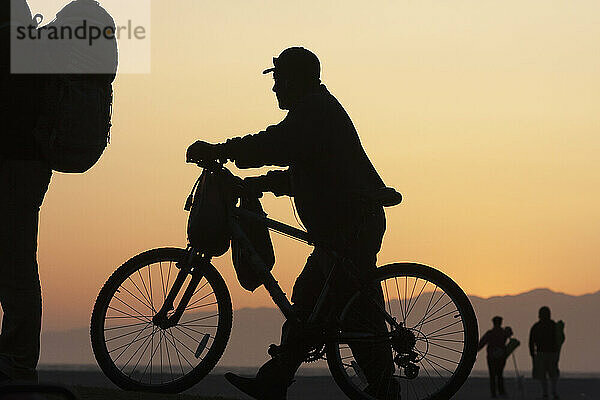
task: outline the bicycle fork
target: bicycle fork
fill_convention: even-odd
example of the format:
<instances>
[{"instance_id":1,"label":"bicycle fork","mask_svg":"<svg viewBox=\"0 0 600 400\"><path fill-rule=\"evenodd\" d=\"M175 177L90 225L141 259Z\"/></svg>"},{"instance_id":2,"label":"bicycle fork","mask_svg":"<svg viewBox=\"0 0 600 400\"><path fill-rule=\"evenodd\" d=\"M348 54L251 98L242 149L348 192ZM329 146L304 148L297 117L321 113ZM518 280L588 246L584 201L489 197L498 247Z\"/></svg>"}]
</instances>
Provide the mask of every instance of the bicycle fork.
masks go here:
<instances>
[{"instance_id":1,"label":"bicycle fork","mask_svg":"<svg viewBox=\"0 0 600 400\"><path fill-rule=\"evenodd\" d=\"M162 306L152 319L153 323L162 329L168 329L178 324L198 285L203 276L202 270L202 266L210 260L202 256L201 262L196 264L193 262L196 255L194 249L190 248L188 251L188 255L185 260L177 263L179 271L175 280ZM191 275L191 279L176 308L175 308L174 303L182 288L188 275ZM168 313L174 309L176 310L170 317Z\"/></svg>"}]
</instances>

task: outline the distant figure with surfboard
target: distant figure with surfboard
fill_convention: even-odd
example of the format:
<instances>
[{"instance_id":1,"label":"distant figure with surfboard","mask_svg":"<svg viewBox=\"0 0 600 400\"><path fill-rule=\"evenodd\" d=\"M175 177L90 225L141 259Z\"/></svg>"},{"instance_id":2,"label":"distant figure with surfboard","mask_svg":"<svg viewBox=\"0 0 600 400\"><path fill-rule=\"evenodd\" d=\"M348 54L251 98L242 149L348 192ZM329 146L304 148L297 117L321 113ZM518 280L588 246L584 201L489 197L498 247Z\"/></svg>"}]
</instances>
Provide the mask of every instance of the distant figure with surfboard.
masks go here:
<instances>
[{"instance_id":1,"label":"distant figure with surfboard","mask_svg":"<svg viewBox=\"0 0 600 400\"><path fill-rule=\"evenodd\" d=\"M477 349L480 350L487 345L487 361L490 379L491 398L496 398L497 394L502 397L506 396L504 385L503 372L508 354L507 351L507 340L512 336L513 332L510 327L502 327L503 318L499 316L495 316L492 320L493 324L493 328L487 331L481 338Z\"/></svg>"}]
</instances>

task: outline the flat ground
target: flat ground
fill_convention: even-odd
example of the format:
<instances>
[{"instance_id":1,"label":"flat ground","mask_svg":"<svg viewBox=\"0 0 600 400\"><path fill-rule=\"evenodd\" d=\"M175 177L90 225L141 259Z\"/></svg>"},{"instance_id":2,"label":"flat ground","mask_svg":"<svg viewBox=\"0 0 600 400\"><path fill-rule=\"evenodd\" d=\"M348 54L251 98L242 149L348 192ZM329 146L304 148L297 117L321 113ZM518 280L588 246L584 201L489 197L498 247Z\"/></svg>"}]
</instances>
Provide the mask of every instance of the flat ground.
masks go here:
<instances>
[{"instance_id":1,"label":"flat ground","mask_svg":"<svg viewBox=\"0 0 600 400\"><path fill-rule=\"evenodd\" d=\"M45 370L40 372L40 380L44 382L67 385L75 390L83 400L98 400L102 399L119 400L200 400L220 398L229 399L249 399L227 383L222 374L211 374L198 384L183 394L171 396L163 395L152 395L119 391L101 372L91 371L61 371ZM347 399L329 376L299 376L289 392L288 400L298 400L302 399L319 400ZM562 400L595 400L600 399L600 379L596 378L582 379L564 378L559 381L559 391ZM489 398L488 383L487 379L478 377L471 377L454 398L464 400L480 400ZM540 398L540 392L537 382L527 379L523 380L523 391L518 390L517 381L513 378L506 378L506 386L510 398L527 400Z\"/></svg>"}]
</instances>

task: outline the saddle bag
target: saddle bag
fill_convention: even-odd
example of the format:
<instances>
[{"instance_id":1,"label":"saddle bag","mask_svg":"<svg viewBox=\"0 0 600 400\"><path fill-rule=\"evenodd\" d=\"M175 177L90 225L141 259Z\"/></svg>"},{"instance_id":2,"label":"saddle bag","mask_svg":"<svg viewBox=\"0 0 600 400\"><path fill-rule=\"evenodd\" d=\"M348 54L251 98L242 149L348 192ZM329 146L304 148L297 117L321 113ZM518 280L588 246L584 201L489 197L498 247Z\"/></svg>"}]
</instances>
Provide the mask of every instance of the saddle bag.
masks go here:
<instances>
[{"instance_id":1,"label":"saddle bag","mask_svg":"<svg viewBox=\"0 0 600 400\"><path fill-rule=\"evenodd\" d=\"M230 248L230 231L228 223L228 203L232 199L226 192L217 174L205 169L196 183L186 203L185 210L190 211L187 228L188 241L193 247L206 256L215 257L223 255Z\"/></svg>"},{"instance_id":2,"label":"saddle bag","mask_svg":"<svg viewBox=\"0 0 600 400\"><path fill-rule=\"evenodd\" d=\"M243 232L249 240L251 245L265 265L260 265L254 266L251 259L249 250L235 239L232 240L232 258L234 267L238 280L243 288L249 291L253 291L262 284L260 277L255 273L255 268L266 268L267 271L271 271L275 262L275 258L274 251L269 231L267 227L259 222L240 217L238 222ZM262 206L258 197L243 197L241 199L240 207L248 211L261 215L266 215L263 210Z\"/></svg>"}]
</instances>

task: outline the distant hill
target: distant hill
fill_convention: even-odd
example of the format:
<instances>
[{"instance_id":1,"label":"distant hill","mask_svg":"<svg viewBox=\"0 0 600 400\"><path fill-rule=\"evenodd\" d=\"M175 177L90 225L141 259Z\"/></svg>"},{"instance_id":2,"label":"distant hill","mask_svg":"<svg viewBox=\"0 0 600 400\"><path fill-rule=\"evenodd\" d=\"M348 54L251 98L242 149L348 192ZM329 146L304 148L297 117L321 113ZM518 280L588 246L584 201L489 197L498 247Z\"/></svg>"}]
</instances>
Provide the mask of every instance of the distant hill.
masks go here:
<instances>
[{"instance_id":1,"label":"distant hill","mask_svg":"<svg viewBox=\"0 0 600 400\"><path fill-rule=\"evenodd\" d=\"M485 299L475 296L470 297L478 317L481 335L491 327L491 318L496 315L503 316L505 324L512 327L516 337L522 344L515 354L519 368L527 374L531 367L527 346L529 330L531 326L537 319L537 312L540 306L545 305L551 307L553 319L566 321L566 339L561 356L561 370L570 372L589 373L600 373L600 347L597 342L600 335L600 291L593 294L578 296L572 296L545 289L538 289L512 296L498 296ZM278 343L281 326L283 319L279 311L271 308L259 308L255 309L242 309L234 311L234 322L232 334L227 350L219 365L247 367L260 365L267 358L266 349L270 343ZM43 332L41 364L86 364L95 363L89 344L89 332L87 328L58 332ZM482 351L475 366L475 370L486 370L485 355ZM509 360L508 368L512 370L512 360ZM324 367L323 363L310 366Z\"/></svg>"}]
</instances>

